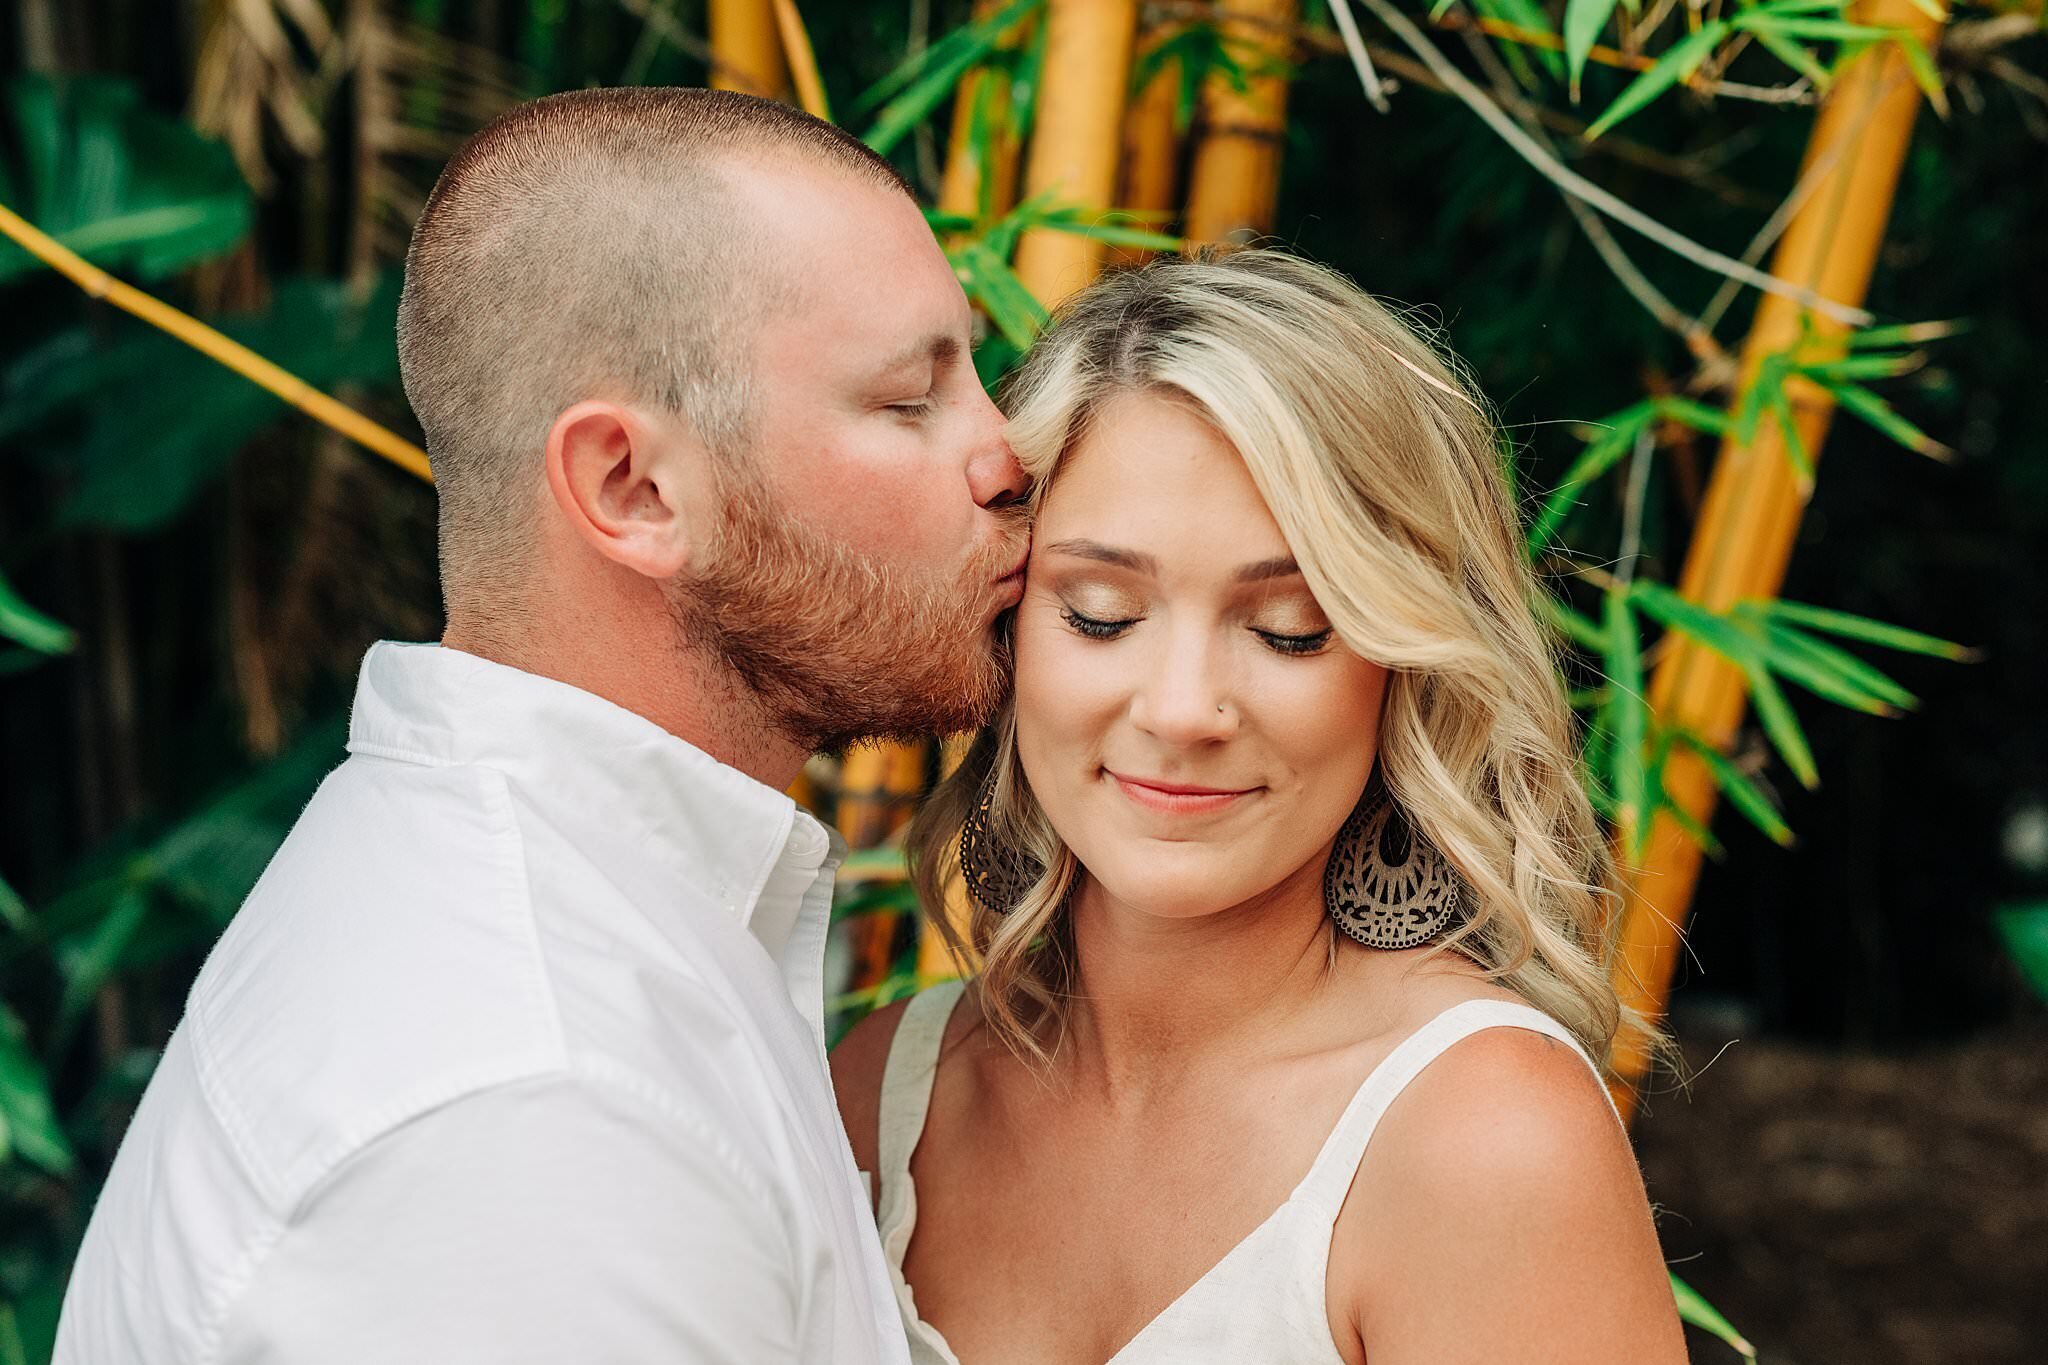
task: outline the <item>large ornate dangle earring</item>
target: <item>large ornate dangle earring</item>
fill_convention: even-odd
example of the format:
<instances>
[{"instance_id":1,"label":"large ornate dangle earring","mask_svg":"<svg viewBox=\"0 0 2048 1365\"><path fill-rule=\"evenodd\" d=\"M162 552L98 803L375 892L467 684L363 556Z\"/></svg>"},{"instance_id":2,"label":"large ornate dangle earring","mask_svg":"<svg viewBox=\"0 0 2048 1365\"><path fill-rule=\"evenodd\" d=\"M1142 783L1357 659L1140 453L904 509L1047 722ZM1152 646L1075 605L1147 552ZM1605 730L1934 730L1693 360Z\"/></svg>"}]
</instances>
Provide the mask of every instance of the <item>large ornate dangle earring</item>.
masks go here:
<instances>
[{"instance_id":1,"label":"large ornate dangle earring","mask_svg":"<svg viewBox=\"0 0 2048 1365\"><path fill-rule=\"evenodd\" d=\"M980 787L976 801L962 827L958 853L965 889L985 909L996 914L1006 914L1016 906L1028 889L1044 874L1044 868L1035 858L994 838L991 826L997 771L992 768Z\"/></svg>"},{"instance_id":2,"label":"large ornate dangle earring","mask_svg":"<svg viewBox=\"0 0 2048 1365\"><path fill-rule=\"evenodd\" d=\"M1462 879L1446 857L1419 835L1375 769L1359 804L1338 834L1324 880L1326 909L1339 928L1366 947L1391 950L1415 947L1436 936L1459 915L1465 895Z\"/></svg>"}]
</instances>

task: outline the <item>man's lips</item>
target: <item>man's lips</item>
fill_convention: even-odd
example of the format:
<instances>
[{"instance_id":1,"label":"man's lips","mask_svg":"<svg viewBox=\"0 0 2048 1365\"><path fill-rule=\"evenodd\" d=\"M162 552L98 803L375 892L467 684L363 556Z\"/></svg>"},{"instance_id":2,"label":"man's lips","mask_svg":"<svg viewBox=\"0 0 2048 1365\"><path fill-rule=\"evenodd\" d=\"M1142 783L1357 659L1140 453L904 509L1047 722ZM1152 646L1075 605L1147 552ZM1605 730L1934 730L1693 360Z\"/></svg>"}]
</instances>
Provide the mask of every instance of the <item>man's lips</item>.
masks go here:
<instances>
[{"instance_id":1,"label":"man's lips","mask_svg":"<svg viewBox=\"0 0 2048 1365\"><path fill-rule=\"evenodd\" d=\"M1198 814L1219 811L1256 792L1260 788L1231 789L1170 781L1163 779L1134 777L1103 769L1124 795L1135 803L1148 809L1169 814Z\"/></svg>"}]
</instances>

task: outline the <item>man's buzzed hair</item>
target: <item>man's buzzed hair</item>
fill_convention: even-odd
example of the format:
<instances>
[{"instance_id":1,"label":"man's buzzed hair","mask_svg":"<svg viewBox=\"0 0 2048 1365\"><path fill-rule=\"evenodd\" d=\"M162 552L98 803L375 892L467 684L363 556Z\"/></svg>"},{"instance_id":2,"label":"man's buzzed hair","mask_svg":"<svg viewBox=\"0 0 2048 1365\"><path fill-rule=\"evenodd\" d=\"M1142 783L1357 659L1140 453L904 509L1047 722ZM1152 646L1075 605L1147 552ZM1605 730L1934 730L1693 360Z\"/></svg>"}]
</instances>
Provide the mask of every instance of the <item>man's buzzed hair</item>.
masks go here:
<instances>
[{"instance_id":1,"label":"man's buzzed hair","mask_svg":"<svg viewBox=\"0 0 2048 1365\"><path fill-rule=\"evenodd\" d=\"M744 448L750 427L751 326L789 291L748 231L726 172L746 158L800 155L910 196L910 187L889 164L844 131L785 105L736 93L687 88L621 88L566 92L516 107L475 134L445 166L414 230L396 325L403 386L424 432L438 489L441 575L448 608L500 599L523 578L542 488L541 455L550 425L566 407L592 396L653 403L684 418L711 449L728 456Z\"/></svg>"}]
</instances>

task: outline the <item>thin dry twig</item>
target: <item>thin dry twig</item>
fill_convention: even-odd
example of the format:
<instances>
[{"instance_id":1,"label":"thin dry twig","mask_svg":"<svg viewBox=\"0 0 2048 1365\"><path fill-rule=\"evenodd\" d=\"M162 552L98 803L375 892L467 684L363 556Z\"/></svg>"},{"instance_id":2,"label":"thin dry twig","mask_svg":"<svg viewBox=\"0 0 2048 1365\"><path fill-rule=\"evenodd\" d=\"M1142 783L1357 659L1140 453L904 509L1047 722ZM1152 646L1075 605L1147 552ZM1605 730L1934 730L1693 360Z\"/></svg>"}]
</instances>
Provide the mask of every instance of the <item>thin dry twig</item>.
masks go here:
<instances>
[{"instance_id":1,"label":"thin dry twig","mask_svg":"<svg viewBox=\"0 0 2048 1365\"><path fill-rule=\"evenodd\" d=\"M1725 355L1708 328L1676 306L1640 271L1599 217L1574 196L1562 195L1563 203L1611 273L1659 324L1680 337L1703 366L1725 361ZM1469 29L1462 35L1475 59L1486 72L1497 98L1507 105L1512 100L1517 117L1532 139L1555 154L1539 123L1513 95L1514 83L1497 55L1478 33Z\"/></svg>"},{"instance_id":2,"label":"thin dry twig","mask_svg":"<svg viewBox=\"0 0 2048 1365\"><path fill-rule=\"evenodd\" d=\"M1850 327L1863 327L1874 320L1866 310L1845 305L1700 244L1646 214L1563 165L1518 126L1498 105L1463 73L1388 0L1362 1L1442 82L1537 171L1567 193L1697 265L1786 298ZM1333 9L1349 0L1332 0Z\"/></svg>"},{"instance_id":3,"label":"thin dry twig","mask_svg":"<svg viewBox=\"0 0 2048 1365\"><path fill-rule=\"evenodd\" d=\"M1355 19L1346 0L1331 0L1331 10L1341 34L1344 47L1358 74L1367 99L1380 114L1388 114L1391 110L1380 81L1365 47Z\"/></svg>"},{"instance_id":4,"label":"thin dry twig","mask_svg":"<svg viewBox=\"0 0 2048 1365\"><path fill-rule=\"evenodd\" d=\"M1748 244L1740 259L1754 266L1789 228L1791 221L1832 172L1850 146L1860 137L1880 100L1872 99L1866 103L1856 118L1833 143L1819 150L1811 159L1804 172L1781 203ZM1701 321L1710 329L1716 327L1739 293L1739 287L1731 280L1722 284L1701 314ZM1716 384L1732 381L1732 372L1725 375L1709 375L1707 379ZM1907 78L1895 75L1883 93Z\"/></svg>"}]
</instances>

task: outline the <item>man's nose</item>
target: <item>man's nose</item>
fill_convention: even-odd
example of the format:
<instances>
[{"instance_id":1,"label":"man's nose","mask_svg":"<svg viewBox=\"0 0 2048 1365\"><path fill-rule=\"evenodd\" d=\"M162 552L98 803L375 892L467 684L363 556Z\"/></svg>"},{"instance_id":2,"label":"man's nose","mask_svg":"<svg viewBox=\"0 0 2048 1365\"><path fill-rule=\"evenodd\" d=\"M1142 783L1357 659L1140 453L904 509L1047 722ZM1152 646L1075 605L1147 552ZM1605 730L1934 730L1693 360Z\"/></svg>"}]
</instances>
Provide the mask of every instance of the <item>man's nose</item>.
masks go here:
<instances>
[{"instance_id":1,"label":"man's nose","mask_svg":"<svg viewBox=\"0 0 2048 1365\"><path fill-rule=\"evenodd\" d=\"M977 504L991 511L1021 503L1030 493L1032 481L1019 462L1004 435L1005 419L985 394L982 400L984 430L976 444L967 470L971 493Z\"/></svg>"}]
</instances>

